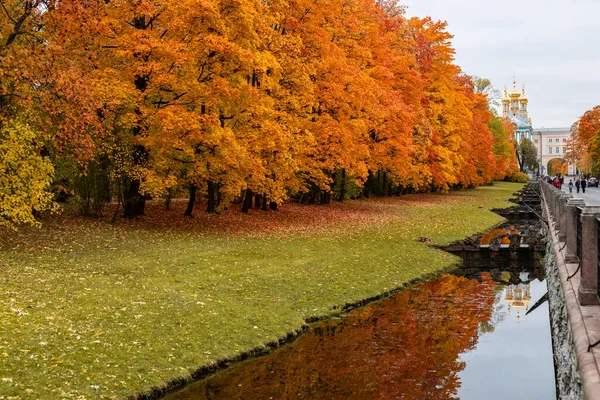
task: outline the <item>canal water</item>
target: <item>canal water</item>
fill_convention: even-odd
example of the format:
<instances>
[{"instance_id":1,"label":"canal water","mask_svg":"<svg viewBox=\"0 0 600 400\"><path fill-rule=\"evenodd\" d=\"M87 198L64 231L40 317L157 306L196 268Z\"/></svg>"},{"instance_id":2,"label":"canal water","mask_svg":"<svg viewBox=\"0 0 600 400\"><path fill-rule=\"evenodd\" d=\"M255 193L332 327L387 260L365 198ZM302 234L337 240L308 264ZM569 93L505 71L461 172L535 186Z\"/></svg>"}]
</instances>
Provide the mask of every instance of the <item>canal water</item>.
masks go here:
<instances>
[{"instance_id":1,"label":"canal water","mask_svg":"<svg viewBox=\"0 0 600 400\"><path fill-rule=\"evenodd\" d=\"M534 250L534 244L513 240L518 236L527 237L528 226L505 227L493 237L475 237L470 241L452 249L466 261L456 272L414 285L390 297L352 311L343 317L318 322L294 342L266 356L238 363L206 379L193 383L177 393L169 394L168 399L477 399L520 399L543 400L556 398L553 358L547 302L531 311L534 305L546 292L542 262L544 257ZM474 248L478 248L484 256L473 257Z\"/></svg>"}]
</instances>

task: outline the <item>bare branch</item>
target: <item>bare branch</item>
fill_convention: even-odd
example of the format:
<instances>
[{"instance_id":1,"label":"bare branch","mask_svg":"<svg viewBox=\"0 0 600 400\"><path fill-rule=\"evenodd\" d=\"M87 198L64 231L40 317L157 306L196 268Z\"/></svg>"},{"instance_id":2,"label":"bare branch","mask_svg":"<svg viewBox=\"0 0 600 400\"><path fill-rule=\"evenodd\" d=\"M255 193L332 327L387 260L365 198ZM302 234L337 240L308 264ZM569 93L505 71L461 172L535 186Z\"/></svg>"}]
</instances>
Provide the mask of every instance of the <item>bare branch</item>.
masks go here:
<instances>
[{"instance_id":1,"label":"bare branch","mask_svg":"<svg viewBox=\"0 0 600 400\"><path fill-rule=\"evenodd\" d=\"M18 22L12 18L4 4L4 1L0 0L0 4L5 12L8 18L15 24Z\"/></svg>"}]
</instances>

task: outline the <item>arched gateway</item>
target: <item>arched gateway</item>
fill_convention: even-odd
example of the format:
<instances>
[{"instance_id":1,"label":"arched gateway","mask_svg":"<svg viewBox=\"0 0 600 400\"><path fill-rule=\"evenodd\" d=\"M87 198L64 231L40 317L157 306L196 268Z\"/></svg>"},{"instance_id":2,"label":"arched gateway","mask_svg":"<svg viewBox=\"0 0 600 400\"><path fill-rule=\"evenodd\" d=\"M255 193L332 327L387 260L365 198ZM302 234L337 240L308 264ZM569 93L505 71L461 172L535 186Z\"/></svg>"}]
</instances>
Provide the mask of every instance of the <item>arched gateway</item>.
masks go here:
<instances>
[{"instance_id":1,"label":"arched gateway","mask_svg":"<svg viewBox=\"0 0 600 400\"><path fill-rule=\"evenodd\" d=\"M540 175L555 175L557 171L550 172L548 168L550 161L554 159L565 160L568 152L571 140L571 133L569 128L544 128L536 129L534 128L532 136L533 143L537 150L540 167ZM564 170L564 175L575 175L576 169L574 163L568 163Z\"/></svg>"},{"instance_id":2,"label":"arched gateway","mask_svg":"<svg viewBox=\"0 0 600 400\"><path fill-rule=\"evenodd\" d=\"M568 175L568 161L564 158L554 158L549 160L546 164L546 174L551 176L555 176L559 174L564 175Z\"/></svg>"}]
</instances>

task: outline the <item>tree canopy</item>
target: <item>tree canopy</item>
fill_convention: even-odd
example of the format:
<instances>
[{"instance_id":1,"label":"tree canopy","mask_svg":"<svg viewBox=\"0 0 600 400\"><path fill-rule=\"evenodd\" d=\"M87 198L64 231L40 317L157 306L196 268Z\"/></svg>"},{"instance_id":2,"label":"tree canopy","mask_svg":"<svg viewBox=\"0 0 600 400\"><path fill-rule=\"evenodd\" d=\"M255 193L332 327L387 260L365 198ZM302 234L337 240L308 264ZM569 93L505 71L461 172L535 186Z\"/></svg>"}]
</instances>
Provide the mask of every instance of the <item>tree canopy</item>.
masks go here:
<instances>
[{"instance_id":1,"label":"tree canopy","mask_svg":"<svg viewBox=\"0 0 600 400\"><path fill-rule=\"evenodd\" d=\"M528 138L523 138L517 145L516 153L521 171L525 171L526 169L535 170L538 168L539 164L537 158L537 150L533 143Z\"/></svg>"},{"instance_id":2,"label":"tree canopy","mask_svg":"<svg viewBox=\"0 0 600 400\"><path fill-rule=\"evenodd\" d=\"M568 156L571 160L576 161L578 168L586 173L590 174L594 171L600 171L600 104L584 113L581 117L571 128L572 136L572 143L570 143L570 149Z\"/></svg>"},{"instance_id":3,"label":"tree canopy","mask_svg":"<svg viewBox=\"0 0 600 400\"><path fill-rule=\"evenodd\" d=\"M243 197L245 212L254 203L273 208L290 197L328 203L333 195L342 201L349 193L384 194L472 187L489 183L511 171L510 137L494 131L488 100L491 89L488 81L465 76L456 64L447 25L428 18L405 18L402 7L372 0L294 1L210 0L203 3L167 0L159 3L107 1L93 3L70 0L5 0L0 35L0 149L18 159L20 177L13 164L0 164L0 180L11 180L11 188L2 187L0 226L33 221L33 214L53 206L51 188L62 187L66 193L85 196L76 180L60 175L66 159L80 177L89 176L91 161L105 170L110 192L130 219L143 214L146 198L168 197L183 190L190 194L190 216L197 196L207 200L209 213Z\"/></svg>"}]
</instances>

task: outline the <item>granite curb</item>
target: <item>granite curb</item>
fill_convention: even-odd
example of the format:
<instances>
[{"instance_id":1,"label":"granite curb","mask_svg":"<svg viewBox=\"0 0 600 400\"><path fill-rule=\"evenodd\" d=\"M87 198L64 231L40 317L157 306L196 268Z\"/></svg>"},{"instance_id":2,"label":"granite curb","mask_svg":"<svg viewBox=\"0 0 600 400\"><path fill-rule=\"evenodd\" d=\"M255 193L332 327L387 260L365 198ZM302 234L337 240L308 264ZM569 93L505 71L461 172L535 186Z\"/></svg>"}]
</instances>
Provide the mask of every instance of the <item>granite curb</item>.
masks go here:
<instances>
[{"instance_id":1,"label":"granite curb","mask_svg":"<svg viewBox=\"0 0 600 400\"><path fill-rule=\"evenodd\" d=\"M577 292L580 282L580 274L578 270L578 264L569 264L565 263L566 250L559 241L558 232L554 226L556 222L550 213L544 197L544 205L548 219L549 231L556 259L556 263L565 300L569 325L572 334L578 367L585 399L594 400L600 400L600 348L594 348L588 351L590 344L600 340L600 306L580 306L577 297ZM570 275L575 275L569 280Z\"/></svg>"}]
</instances>

